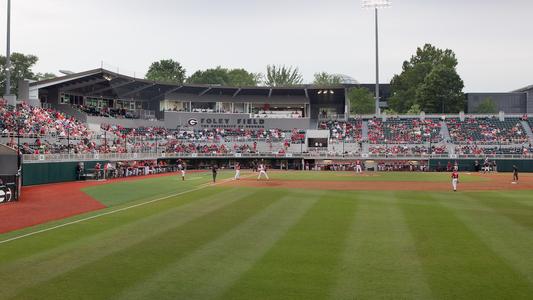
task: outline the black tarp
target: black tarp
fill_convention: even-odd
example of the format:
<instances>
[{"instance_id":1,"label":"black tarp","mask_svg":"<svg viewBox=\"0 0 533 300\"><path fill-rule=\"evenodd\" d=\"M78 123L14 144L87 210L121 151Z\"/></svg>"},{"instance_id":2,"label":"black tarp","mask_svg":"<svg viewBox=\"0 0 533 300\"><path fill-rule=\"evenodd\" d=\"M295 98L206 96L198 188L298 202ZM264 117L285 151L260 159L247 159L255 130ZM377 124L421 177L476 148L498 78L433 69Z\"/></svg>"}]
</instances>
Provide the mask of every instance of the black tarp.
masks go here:
<instances>
[{"instance_id":1,"label":"black tarp","mask_svg":"<svg viewBox=\"0 0 533 300\"><path fill-rule=\"evenodd\" d=\"M9 147L0 144L0 175L17 175L19 168L19 160L17 151Z\"/></svg>"},{"instance_id":2,"label":"black tarp","mask_svg":"<svg viewBox=\"0 0 533 300\"><path fill-rule=\"evenodd\" d=\"M20 185L21 183L19 171L21 163L20 157L17 151L9 147L0 144L0 203L11 201L18 200L20 193Z\"/></svg>"}]
</instances>

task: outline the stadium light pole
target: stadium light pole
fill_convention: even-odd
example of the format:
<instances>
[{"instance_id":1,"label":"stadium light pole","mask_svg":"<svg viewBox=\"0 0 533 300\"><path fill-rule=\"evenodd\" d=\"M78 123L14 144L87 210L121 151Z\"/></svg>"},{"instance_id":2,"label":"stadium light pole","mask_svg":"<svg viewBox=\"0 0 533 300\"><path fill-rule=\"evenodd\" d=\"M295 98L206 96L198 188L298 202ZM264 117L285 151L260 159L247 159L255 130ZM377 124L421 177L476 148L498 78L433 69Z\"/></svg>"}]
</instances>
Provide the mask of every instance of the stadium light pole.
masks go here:
<instances>
[{"instance_id":1,"label":"stadium light pole","mask_svg":"<svg viewBox=\"0 0 533 300\"><path fill-rule=\"evenodd\" d=\"M375 103L375 111L376 115L380 115L380 111L379 102L380 98L379 83L379 36L378 31L379 33L378 20L378 9L390 7L392 3L390 2L393 0L362 0L362 7L365 8L373 9L375 13L375 40L376 50L375 48L376 54L376 75L375 98L376 96Z\"/></svg>"},{"instance_id":2,"label":"stadium light pole","mask_svg":"<svg viewBox=\"0 0 533 300\"><path fill-rule=\"evenodd\" d=\"M10 48L10 41L11 9L11 0L7 0L7 20L6 51L6 66L5 64L6 72L6 79L5 92L5 96L10 96L11 94L11 66L10 55L11 57Z\"/></svg>"}]
</instances>

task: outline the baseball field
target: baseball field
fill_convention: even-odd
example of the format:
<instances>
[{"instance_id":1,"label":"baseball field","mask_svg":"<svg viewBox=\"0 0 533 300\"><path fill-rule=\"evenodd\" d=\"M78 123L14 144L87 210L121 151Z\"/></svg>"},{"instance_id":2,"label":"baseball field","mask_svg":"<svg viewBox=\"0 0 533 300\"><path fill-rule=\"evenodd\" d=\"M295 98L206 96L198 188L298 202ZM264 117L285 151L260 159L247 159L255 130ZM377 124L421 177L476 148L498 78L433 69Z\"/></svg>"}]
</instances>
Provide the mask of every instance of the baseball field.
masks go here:
<instances>
[{"instance_id":1,"label":"baseball field","mask_svg":"<svg viewBox=\"0 0 533 300\"><path fill-rule=\"evenodd\" d=\"M74 195L81 204L91 200L99 205L88 206L86 212L65 218L52 217L49 222L0 234L0 299L529 299L533 298L533 176L523 175L519 184L511 184L511 174L460 174L459 192L451 192L450 173L372 173L359 175L349 172L271 172L269 181L257 181L254 173L244 172L240 181L230 180L233 172L220 172L217 184L211 184L211 173L189 173L184 183L176 175L84 185L52 186L58 192L52 196L61 200L64 206L74 205ZM40 210L27 208L22 219L32 221L31 212L39 216Z\"/></svg>"}]
</instances>

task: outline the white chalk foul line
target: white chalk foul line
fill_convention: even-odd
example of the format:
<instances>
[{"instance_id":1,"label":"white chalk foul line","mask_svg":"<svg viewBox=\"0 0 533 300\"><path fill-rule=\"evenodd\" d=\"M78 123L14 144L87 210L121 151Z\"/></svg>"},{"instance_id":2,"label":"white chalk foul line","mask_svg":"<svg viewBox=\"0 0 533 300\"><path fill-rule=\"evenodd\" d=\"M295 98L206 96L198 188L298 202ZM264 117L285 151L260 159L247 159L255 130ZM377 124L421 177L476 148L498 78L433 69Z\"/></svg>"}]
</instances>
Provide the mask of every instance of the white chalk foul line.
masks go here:
<instances>
[{"instance_id":1,"label":"white chalk foul line","mask_svg":"<svg viewBox=\"0 0 533 300\"><path fill-rule=\"evenodd\" d=\"M92 216L69 222L43 229L10 238L9 239L1 240L0 244L6 243L27 237L35 235L53 230L72 225L87 221L109 215L135 208L149 204L185 194L204 189L205 188L221 184L234 180L234 178L230 178L214 183L206 183L192 189L174 194L154 199L148 201L117 209L105 212ZM253 175L251 175L243 177L249 177Z\"/></svg>"}]
</instances>

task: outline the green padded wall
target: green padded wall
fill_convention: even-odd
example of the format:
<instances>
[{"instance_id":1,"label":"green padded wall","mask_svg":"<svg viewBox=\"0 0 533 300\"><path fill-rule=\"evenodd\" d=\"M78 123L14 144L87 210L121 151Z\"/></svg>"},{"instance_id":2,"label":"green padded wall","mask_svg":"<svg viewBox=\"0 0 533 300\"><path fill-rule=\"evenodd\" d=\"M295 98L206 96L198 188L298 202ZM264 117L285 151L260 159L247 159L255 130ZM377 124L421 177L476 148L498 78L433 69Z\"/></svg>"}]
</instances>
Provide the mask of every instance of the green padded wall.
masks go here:
<instances>
[{"instance_id":1,"label":"green padded wall","mask_svg":"<svg viewBox=\"0 0 533 300\"><path fill-rule=\"evenodd\" d=\"M79 162L44 162L42 163L31 163L23 164L22 170L23 186L52 183L74 181L77 179L76 174L76 167ZM108 161L87 161L84 164L86 169L90 169L94 168L95 164L99 162L103 165Z\"/></svg>"}]
</instances>

